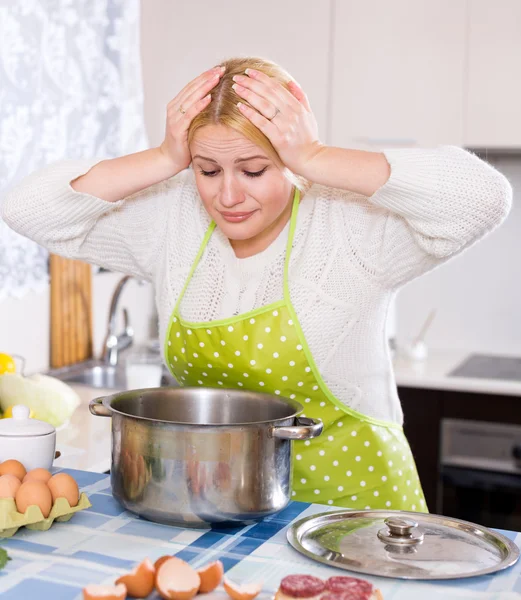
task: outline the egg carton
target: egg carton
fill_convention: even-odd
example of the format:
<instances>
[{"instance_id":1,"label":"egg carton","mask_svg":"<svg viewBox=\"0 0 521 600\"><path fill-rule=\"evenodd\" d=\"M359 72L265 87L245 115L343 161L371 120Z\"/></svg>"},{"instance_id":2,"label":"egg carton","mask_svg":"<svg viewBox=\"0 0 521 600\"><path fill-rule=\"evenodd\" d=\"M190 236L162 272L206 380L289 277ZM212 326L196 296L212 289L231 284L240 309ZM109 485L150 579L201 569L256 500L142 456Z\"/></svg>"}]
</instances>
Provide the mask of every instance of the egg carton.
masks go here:
<instances>
[{"instance_id":1,"label":"egg carton","mask_svg":"<svg viewBox=\"0 0 521 600\"><path fill-rule=\"evenodd\" d=\"M58 498L55 502L48 517L44 518L40 508L36 505L29 506L24 513L19 513L16 509L15 499L11 498L0 498L0 538L12 537L22 525L31 530L45 531L49 529L54 521L63 522L69 521L75 513L91 507L91 503L85 493L81 493L77 506L71 507L68 501L64 498Z\"/></svg>"}]
</instances>

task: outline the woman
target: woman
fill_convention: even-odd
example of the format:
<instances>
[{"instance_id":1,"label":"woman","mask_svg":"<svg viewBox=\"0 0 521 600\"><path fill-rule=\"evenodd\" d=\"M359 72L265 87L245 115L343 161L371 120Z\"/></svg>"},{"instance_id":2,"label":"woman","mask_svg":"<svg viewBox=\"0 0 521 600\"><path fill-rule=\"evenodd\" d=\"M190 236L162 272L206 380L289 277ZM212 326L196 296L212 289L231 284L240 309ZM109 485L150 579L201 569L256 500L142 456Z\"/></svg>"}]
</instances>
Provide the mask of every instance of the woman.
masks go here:
<instances>
[{"instance_id":1,"label":"woman","mask_svg":"<svg viewBox=\"0 0 521 600\"><path fill-rule=\"evenodd\" d=\"M168 105L166 135L161 147L111 160L61 162L41 170L12 190L3 203L3 218L13 228L56 253L154 281L166 363L182 385L244 388L293 398L303 404L306 416L323 419L324 434L312 442L295 442L294 497L299 500L360 508L427 509L411 453L402 430L402 416L384 331L390 300L403 284L454 256L499 224L508 215L512 191L504 176L473 155L455 147L367 152L329 147L319 142L316 122L305 94L284 70L267 60L232 59L192 80Z\"/></svg>"}]
</instances>

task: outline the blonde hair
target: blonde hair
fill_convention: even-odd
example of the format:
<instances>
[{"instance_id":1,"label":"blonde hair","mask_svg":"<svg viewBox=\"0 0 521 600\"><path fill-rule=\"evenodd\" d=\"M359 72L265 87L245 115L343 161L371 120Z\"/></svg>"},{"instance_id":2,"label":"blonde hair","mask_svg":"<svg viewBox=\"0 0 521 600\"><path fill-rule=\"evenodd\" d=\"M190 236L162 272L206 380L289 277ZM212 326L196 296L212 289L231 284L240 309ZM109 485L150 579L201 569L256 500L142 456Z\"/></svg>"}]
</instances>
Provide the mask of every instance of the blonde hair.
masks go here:
<instances>
[{"instance_id":1,"label":"blonde hair","mask_svg":"<svg viewBox=\"0 0 521 600\"><path fill-rule=\"evenodd\" d=\"M221 63L226 69L218 84L212 91L212 101L202 112L193 119L188 132L188 143L190 144L198 130L208 125L223 125L232 128L258 146L283 170L292 183L300 188L307 187L306 183L286 168L269 139L238 109L237 102L249 104L246 100L238 96L231 86L234 84L233 75L244 75L246 69L251 68L262 72L278 81L284 87L289 90L288 83L294 79L282 67L267 59L256 57L229 58Z\"/></svg>"}]
</instances>

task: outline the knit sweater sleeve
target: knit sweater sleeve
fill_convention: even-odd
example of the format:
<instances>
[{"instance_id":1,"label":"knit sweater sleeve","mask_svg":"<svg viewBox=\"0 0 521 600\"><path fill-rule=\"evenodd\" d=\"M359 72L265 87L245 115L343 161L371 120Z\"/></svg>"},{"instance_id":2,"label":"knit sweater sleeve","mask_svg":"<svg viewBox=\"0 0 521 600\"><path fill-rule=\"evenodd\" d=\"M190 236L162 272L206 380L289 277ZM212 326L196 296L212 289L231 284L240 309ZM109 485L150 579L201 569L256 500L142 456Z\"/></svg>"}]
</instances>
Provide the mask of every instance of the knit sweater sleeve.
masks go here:
<instances>
[{"instance_id":1,"label":"knit sweater sleeve","mask_svg":"<svg viewBox=\"0 0 521 600\"><path fill-rule=\"evenodd\" d=\"M166 212L174 200L175 190L181 183L175 178L161 182L118 202L109 202L85 193L76 192L69 183L87 171L98 161L68 160L52 164L28 176L8 192L1 205L1 217L12 229L40 244L51 252L68 258L81 260L113 270L149 280L153 279L155 265L166 235Z\"/></svg>"},{"instance_id":2,"label":"knit sweater sleeve","mask_svg":"<svg viewBox=\"0 0 521 600\"><path fill-rule=\"evenodd\" d=\"M395 288L434 268L467 248L498 226L507 217L512 201L512 189L507 179L497 170L470 152L451 146L441 146L433 149L394 149L383 151L392 171L387 182L369 198L356 197L346 203L351 208L343 211L349 251L356 253L358 262L387 288Z\"/></svg>"}]
</instances>

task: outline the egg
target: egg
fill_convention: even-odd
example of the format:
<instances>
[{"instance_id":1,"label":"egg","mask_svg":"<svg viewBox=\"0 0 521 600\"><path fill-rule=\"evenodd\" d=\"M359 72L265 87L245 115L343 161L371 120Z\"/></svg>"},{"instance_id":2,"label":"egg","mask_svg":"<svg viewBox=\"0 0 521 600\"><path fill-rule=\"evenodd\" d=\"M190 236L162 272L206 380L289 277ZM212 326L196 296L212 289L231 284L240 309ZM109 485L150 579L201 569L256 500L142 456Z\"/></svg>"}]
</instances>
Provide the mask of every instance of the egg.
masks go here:
<instances>
[{"instance_id":1,"label":"egg","mask_svg":"<svg viewBox=\"0 0 521 600\"><path fill-rule=\"evenodd\" d=\"M241 585L238 585L225 578L223 584L224 589L228 595L233 600L253 600L262 590L262 584L258 583L253 583Z\"/></svg>"},{"instance_id":2,"label":"egg","mask_svg":"<svg viewBox=\"0 0 521 600\"><path fill-rule=\"evenodd\" d=\"M19 513L25 513L28 507L34 505L38 506L43 514L44 518L48 517L52 507L53 501L51 492L46 484L40 481L30 480L22 484L16 493L15 500L17 509Z\"/></svg>"},{"instance_id":3,"label":"egg","mask_svg":"<svg viewBox=\"0 0 521 600\"><path fill-rule=\"evenodd\" d=\"M125 600L127 596L127 591L125 585L121 584L114 586L106 585L89 584L83 590L83 600L95 600L99 599L110 600Z\"/></svg>"},{"instance_id":4,"label":"egg","mask_svg":"<svg viewBox=\"0 0 521 600\"><path fill-rule=\"evenodd\" d=\"M69 475L65 473L59 473L52 476L47 483L49 489L52 495L53 503L59 498L66 498L70 506L73 507L77 506L79 499L79 488L77 482Z\"/></svg>"},{"instance_id":5,"label":"egg","mask_svg":"<svg viewBox=\"0 0 521 600\"><path fill-rule=\"evenodd\" d=\"M208 593L214 591L220 584L222 580L224 571L223 565L221 561L215 561L198 570L201 581L199 593Z\"/></svg>"},{"instance_id":6,"label":"egg","mask_svg":"<svg viewBox=\"0 0 521 600\"><path fill-rule=\"evenodd\" d=\"M173 555L163 555L155 561L154 566L155 570L157 571L162 564L167 560L173 557L171 556Z\"/></svg>"},{"instance_id":7,"label":"egg","mask_svg":"<svg viewBox=\"0 0 521 600\"><path fill-rule=\"evenodd\" d=\"M162 564L157 571L155 583L156 589L161 597L166 600L190 600L195 597L199 590L201 582L199 574L186 562L176 557L171 557Z\"/></svg>"},{"instance_id":8,"label":"egg","mask_svg":"<svg viewBox=\"0 0 521 600\"><path fill-rule=\"evenodd\" d=\"M4 461L0 465L0 476L7 474L11 474L17 477L21 482L26 474L26 470L24 466L19 461L12 459Z\"/></svg>"},{"instance_id":9,"label":"egg","mask_svg":"<svg viewBox=\"0 0 521 600\"><path fill-rule=\"evenodd\" d=\"M0 477L0 498L15 498L16 493L21 485L20 480L15 476L11 474L6 474Z\"/></svg>"},{"instance_id":10,"label":"egg","mask_svg":"<svg viewBox=\"0 0 521 600\"><path fill-rule=\"evenodd\" d=\"M42 468L37 468L28 472L23 479L23 483L29 480L37 480L47 483L53 475L46 469Z\"/></svg>"},{"instance_id":11,"label":"egg","mask_svg":"<svg viewBox=\"0 0 521 600\"><path fill-rule=\"evenodd\" d=\"M151 561L147 558L142 562L131 572L118 578L115 583L116 585L121 584L125 584L128 594L134 598L147 598L152 592L154 588L156 570Z\"/></svg>"}]
</instances>

